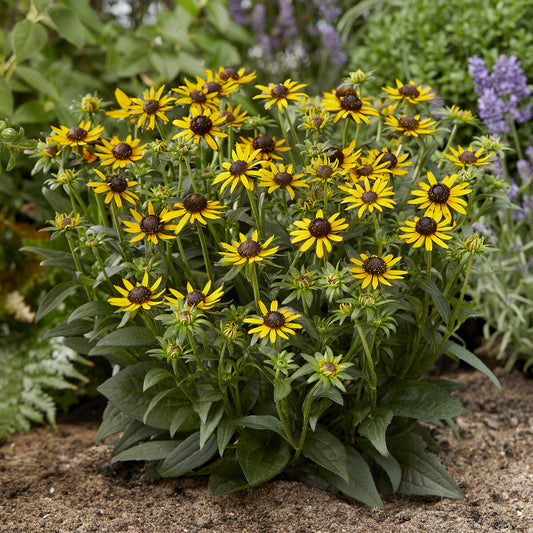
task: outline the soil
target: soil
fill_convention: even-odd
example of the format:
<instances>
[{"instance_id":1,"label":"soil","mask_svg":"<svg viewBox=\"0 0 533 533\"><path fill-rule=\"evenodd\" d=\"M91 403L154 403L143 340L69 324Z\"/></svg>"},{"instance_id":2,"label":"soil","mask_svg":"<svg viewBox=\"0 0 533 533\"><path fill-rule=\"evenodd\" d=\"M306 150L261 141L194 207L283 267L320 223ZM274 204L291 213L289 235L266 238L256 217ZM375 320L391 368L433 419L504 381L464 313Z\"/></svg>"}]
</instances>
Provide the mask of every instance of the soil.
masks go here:
<instances>
[{"instance_id":1,"label":"soil","mask_svg":"<svg viewBox=\"0 0 533 533\"><path fill-rule=\"evenodd\" d=\"M430 532L434 533L507 532L533 533L533 381L516 372L508 376L496 370L504 389L503 396L481 373L455 368L447 371L445 377L466 383L467 387L454 393L467 410L457 421L462 441L462 447L448 428L431 429L435 452L465 494L464 500L411 497L383 494L386 509L372 509L339 495L288 480L275 480L261 487L221 497L212 497L206 485L206 479L199 477L158 480L146 478L143 463L129 462L111 466L109 460L115 436L96 446L95 439L101 415L101 404L90 410L84 404L62 420L56 428L36 427L27 434L18 434L3 443L0 449L0 532L99 532L253 533L257 532L284 533Z\"/></svg>"}]
</instances>

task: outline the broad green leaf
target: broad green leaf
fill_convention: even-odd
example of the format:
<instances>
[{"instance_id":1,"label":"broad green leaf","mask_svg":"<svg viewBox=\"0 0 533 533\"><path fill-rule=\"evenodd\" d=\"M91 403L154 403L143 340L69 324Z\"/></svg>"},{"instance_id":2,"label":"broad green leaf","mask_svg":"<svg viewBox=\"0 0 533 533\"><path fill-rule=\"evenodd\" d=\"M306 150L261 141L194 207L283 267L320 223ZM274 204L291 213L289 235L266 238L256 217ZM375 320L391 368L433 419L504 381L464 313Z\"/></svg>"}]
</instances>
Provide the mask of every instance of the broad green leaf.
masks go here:
<instances>
[{"instance_id":1,"label":"broad green leaf","mask_svg":"<svg viewBox=\"0 0 533 533\"><path fill-rule=\"evenodd\" d=\"M104 411L102 422L100 425L96 439L97 444L106 438L110 436L123 431L131 420L129 416L119 410L112 404L108 403Z\"/></svg>"},{"instance_id":2,"label":"broad green leaf","mask_svg":"<svg viewBox=\"0 0 533 533\"><path fill-rule=\"evenodd\" d=\"M360 438L358 444L365 455L374 460L385 472L388 477L391 484L392 492L396 493L402 481L402 470L398 461L393 456L385 457L378 452L368 441L364 441Z\"/></svg>"},{"instance_id":3,"label":"broad green leaf","mask_svg":"<svg viewBox=\"0 0 533 533\"><path fill-rule=\"evenodd\" d=\"M289 381L280 379L276 379L274 382L274 401L279 402L285 398L290 394L291 390L291 385Z\"/></svg>"},{"instance_id":4,"label":"broad green leaf","mask_svg":"<svg viewBox=\"0 0 533 533\"><path fill-rule=\"evenodd\" d=\"M147 346L154 344L155 340L152 332L148 328L137 326L121 328L110 333L104 337L97 343L97 347L118 347Z\"/></svg>"},{"instance_id":5,"label":"broad green leaf","mask_svg":"<svg viewBox=\"0 0 533 533\"><path fill-rule=\"evenodd\" d=\"M150 56L150 60L157 71L163 79L171 80L175 79L179 72L180 67L176 59L176 52L171 50L166 50L160 47L151 51Z\"/></svg>"},{"instance_id":6,"label":"broad green leaf","mask_svg":"<svg viewBox=\"0 0 533 533\"><path fill-rule=\"evenodd\" d=\"M17 62L20 63L26 59L35 55L43 48L47 41L47 33L44 27L38 23L34 23L27 19L25 19L16 23L13 31L13 46Z\"/></svg>"},{"instance_id":7,"label":"broad green leaf","mask_svg":"<svg viewBox=\"0 0 533 533\"><path fill-rule=\"evenodd\" d=\"M219 422L224 414L224 406L220 404L218 407L215 403L210 410L205 423L200 423L200 448L203 448L207 440L213 433L216 429Z\"/></svg>"},{"instance_id":8,"label":"broad green leaf","mask_svg":"<svg viewBox=\"0 0 533 533\"><path fill-rule=\"evenodd\" d=\"M227 446L231 440L231 438L235 432L235 427L232 421L227 418L223 418L218 425L216 434L218 446L219 455L222 457Z\"/></svg>"},{"instance_id":9,"label":"broad green leaf","mask_svg":"<svg viewBox=\"0 0 533 533\"><path fill-rule=\"evenodd\" d=\"M455 499L462 499L464 495L451 477L435 456L425 450L426 445L421 436L412 433L396 438L391 447L394 452L395 457L399 462L402 468L402 482L399 488L398 493L410 495L430 495Z\"/></svg>"},{"instance_id":10,"label":"broad green leaf","mask_svg":"<svg viewBox=\"0 0 533 533\"><path fill-rule=\"evenodd\" d=\"M62 340L62 344L70 348L80 354L88 355L94 345L90 343L90 342L86 337L82 336L83 337L67 337Z\"/></svg>"},{"instance_id":11,"label":"broad green leaf","mask_svg":"<svg viewBox=\"0 0 533 533\"><path fill-rule=\"evenodd\" d=\"M344 481L349 482L349 476L347 468L347 461L348 459L346 449L340 440L328 431L318 426L315 431L307 434L302 451L303 455L325 469L330 471L340 476Z\"/></svg>"},{"instance_id":12,"label":"broad green leaf","mask_svg":"<svg viewBox=\"0 0 533 533\"><path fill-rule=\"evenodd\" d=\"M237 455L239 463L246 478L250 485L255 486L259 485L271 479L283 471L287 464L290 458L290 448L286 441L271 432L267 433L251 430L246 430L241 432L237 445Z\"/></svg>"},{"instance_id":13,"label":"broad green leaf","mask_svg":"<svg viewBox=\"0 0 533 533\"><path fill-rule=\"evenodd\" d=\"M0 115L8 116L12 115L14 108L14 101L12 92L10 87L3 75L0 75Z\"/></svg>"},{"instance_id":14,"label":"broad green leaf","mask_svg":"<svg viewBox=\"0 0 533 533\"><path fill-rule=\"evenodd\" d=\"M435 383L421 380L404 380L395 383L387 390L380 402L380 407L390 409L397 416L426 420L452 418L460 415L464 410L460 403L447 392L443 390Z\"/></svg>"},{"instance_id":15,"label":"broad green leaf","mask_svg":"<svg viewBox=\"0 0 533 533\"><path fill-rule=\"evenodd\" d=\"M359 433L369 439L373 446L377 449L379 453L385 457L389 457L390 454L387 448L386 439L386 431L393 418L393 412L387 408L378 408L368 416L358 428Z\"/></svg>"},{"instance_id":16,"label":"broad green leaf","mask_svg":"<svg viewBox=\"0 0 533 533\"><path fill-rule=\"evenodd\" d=\"M241 426L254 429L274 431L286 439L286 436L281 421L277 418L271 415L252 415L233 420L234 425Z\"/></svg>"},{"instance_id":17,"label":"broad green leaf","mask_svg":"<svg viewBox=\"0 0 533 533\"><path fill-rule=\"evenodd\" d=\"M200 450L200 433L196 432L183 441L165 460L158 469L161 476L166 477L179 477L185 474L190 473L196 468L200 467L213 458L217 451L217 446L215 437L211 437Z\"/></svg>"},{"instance_id":18,"label":"broad green leaf","mask_svg":"<svg viewBox=\"0 0 533 533\"><path fill-rule=\"evenodd\" d=\"M96 33L101 34L105 26L102 23L95 10L93 10L90 4L87 0L79 1L81 0L61 0L62 4L71 12L76 14L83 23L89 27Z\"/></svg>"},{"instance_id":19,"label":"broad green leaf","mask_svg":"<svg viewBox=\"0 0 533 533\"><path fill-rule=\"evenodd\" d=\"M147 407L143 416L142 422L146 424L149 416L152 410L166 397L173 393L175 390L172 386L172 388L165 389L158 392L154 395Z\"/></svg>"},{"instance_id":20,"label":"broad green leaf","mask_svg":"<svg viewBox=\"0 0 533 533\"><path fill-rule=\"evenodd\" d=\"M60 36L68 41L78 48L82 47L85 42L85 28L76 14L72 10L57 4L52 6L48 9L47 13Z\"/></svg>"},{"instance_id":21,"label":"broad green leaf","mask_svg":"<svg viewBox=\"0 0 533 533\"><path fill-rule=\"evenodd\" d=\"M18 65L15 70L15 74L22 78L26 83L39 92L45 94L55 100L59 98L59 93L55 86L42 74L37 70L29 67Z\"/></svg>"},{"instance_id":22,"label":"broad green leaf","mask_svg":"<svg viewBox=\"0 0 533 533\"><path fill-rule=\"evenodd\" d=\"M167 379L174 379L174 374L165 368L156 367L149 370L146 374L143 383L143 392L144 392L153 386Z\"/></svg>"},{"instance_id":23,"label":"broad green leaf","mask_svg":"<svg viewBox=\"0 0 533 533\"><path fill-rule=\"evenodd\" d=\"M75 281L67 281L59 284L52 288L44 297L40 304L36 314L35 321L37 322L60 305L68 296L74 292L81 286L79 282Z\"/></svg>"},{"instance_id":24,"label":"broad green leaf","mask_svg":"<svg viewBox=\"0 0 533 533\"><path fill-rule=\"evenodd\" d=\"M80 306L75 310L71 314L68 319L69 323L76 320L84 318L93 318L99 316L108 315L112 314L114 310L112 306L106 302L96 301L92 301L84 304Z\"/></svg>"},{"instance_id":25,"label":"broad green leaf","mask_svg":"<svg viewBox=\"0 0 533 533\"><path fill-rule=\"evenodd\" d=\"M73 336L82 335L92 330L92 326L91 322L84 320L75 320L77 321L68 322L64 324L61 324L47 331L43 337L45 339L61 336Z\"/></svg>"},{"instance_id":26,"label":"broad green leaf","mask_svg":"<svg viewBox=\"0 0 533 533\"><path fill-rule=\"evenodd\" d=\"M328 470L323 469L322 474L332 485L345 494L371 507L376 507L385 508L375 485L369 466L359 453L353 447L348 447L347 452L348 459L347 464L349 479L346 480Z\"/></svg>"},{"instance_id":27,"label":"broad green leaf","mask_svg":"<svg viewBox=\"0 0 533 533\"><path fill-rule=\"evenodd\" d=\"M180 428L182 424L184 424L191 415L192 411L192 407L184 406L179 408L178 408L173 417L171 422L169 431L172 438Z\"/></svg>"},{"instance_id":28,"label":"broad green leaf","mask_svg":"<svg viewBox=\"0 0 533 533\"><path fill-rule=\"evenodd\" d=\"M21 247L21 251L33 253L42 257L51 259L53 258L57 258L65 260L72 256L70 253L51 249L37 247L31 246Z\"/></svg>"},{"instance_id":29,"label":"broad green leaf","mask_svg":"<svg viewBox=\"0 0 533 533\"><path fill-rule=\"evenodd\" d=\"M65 198L56 192L51 190L44 186L41 190L42 194L49 203L54 210L59 213L68 213L72 210L72 206L69 200Z\"/></svg>"},{"instance_id":30,"label":"broad green leaf","mask_svg":"<svg viewBox=\"0 0 533 533\"><path fill-rule=\"evenodd\" d=\"M111 458L111 465L119 461L140 461L163 460L179 445L181 441L167 440L155 440L142 443L132 447L116 455Z\"/></svg>"},{"instance_id":31,"label":"broad green leaf","mask_svg":"<svg viewBox=\"0 0 533 533\"><path fill-rule=\"evenodd\" d=\"M160 429L148 426L137 420L130 420L121 437L112 452L112 456L115 456L140 442L159 436L163 433Z\"/></svg>"},{"instance_id":32,"label":"broad green leaf","mask_svg":"<svg viewBox=\"0 0 533 533\"><path fill-rule=\"evenodd\" d=\"M225 459L215 467L209 479L208 486L211 492L215 496L221 496L251 487L246 479L238 462L232 459Z\"/></svg>"},{"instance_id":33,"label":"broad green leaf","mask_svg":"<svg viewBox=\"0 0 533 533\"><path fill-rule=\"evenodd\" d=\"M446 325L451 320L451 309L448 300L442 293L438 288L435 282L426 278L419 278L417 281L418 286L422 288L425 292L429 293L438 312Z\"/></svg>"}]
</instances>

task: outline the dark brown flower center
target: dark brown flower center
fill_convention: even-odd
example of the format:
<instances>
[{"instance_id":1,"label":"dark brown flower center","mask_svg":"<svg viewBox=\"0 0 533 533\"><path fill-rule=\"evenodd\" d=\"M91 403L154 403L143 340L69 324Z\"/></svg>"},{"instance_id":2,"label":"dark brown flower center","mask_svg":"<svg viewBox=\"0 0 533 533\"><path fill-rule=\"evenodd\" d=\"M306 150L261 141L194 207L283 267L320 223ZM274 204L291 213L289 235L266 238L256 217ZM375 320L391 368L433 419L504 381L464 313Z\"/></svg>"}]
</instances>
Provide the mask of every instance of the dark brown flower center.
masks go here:
<instances>
[{"instance_id":1,"label":"dark brown flower center","mask_svg":"<svg viewBox=\"0 0 533 533\"><path fill-rule=\"evenodd\" d=\"M275 150L275 141L271 137L260 135L253 140L253 146L255 150L260 149L264 152L269 153Z\"/></svg>"},{"instance_id":2,"label":"dark brown flower center","mask_svg":"<svg viewBox=\"0 0 533 533\"><path fill-rule=\"evenodd\" d=\"M112 150L112 155L118 160L126 160L130 158L133 152L132 147L127 143L119 142Z\"/></svg>"},{"instance_id":3,"label":"dark brown flower center","mask_svg":"<svg viewBox=\"0 0 533 533\"><path fill-rule=\"evenodd\" d=\"M213 124L210 118L203 115L199 115L190 120L190 128L195 134L200 135L205 135L209 133L213 128Z\"/></svg>"},{"instance_id":4,"label":"dark brown flower center","mask_svg":"<svg viewBox=\"0 0 533 533\"><path fill-rule=\"evenodd\" d=\"M206 102L207 100L206 94L202 91L195 89L190 92L190 97L193 103L202 104Z\"/></svg>"},{"instance_id":5,"label":"dark brown flower center","mask_svg":"<svg viewBox=\"0 0 533 533\"><path fill-rule=\"evenodd\" d=\"M222 89L221 85L216 82L212 81L204 84L203 89L204 89L209 93L219 93Z\"/></svg>"},{"instance_id":6,"label":"dark brown flower center","mask_svg":"<svg viewBox=\"0 0 533 533\"><path fill-rule=\"evenodd\" d=\"M466 150L459 155L458 158L461 162L470 164L475 163L476 163L478 159L473 152Z\"/></svg>"},{"instance_id":7,"label":"dark brown flower center","mask_svg":"<svg viewBox=\"0 0 533 533\"><path fill-rule=\"evenodd\" d=\"M280 329L284 325L286 320L283 314L279 312L275 311L270 311L263 317L264 325L271 329Z\"/></svg>"},{"instance_id":8,"label":"dark brown flower center","mask_svg":"<svg viewBox=\"0 0 533 533\"><path fill-rule=\"evenodd\" d=\"M282 84L278 84L278 85L271 89L271 95L275 98L279 99L284 97L289 91L289 89L283 85Z\"/></svg>"},{"instance_id":9,"label":"dark brown flower center","mask_svg":"<svg viewBox=\"0 0 533 533\"><path fill-rule=\"evenodd\" d=\"M369 176L373 173L374 169L372 165L364 165L357 169L357 173L361 176Z\"/></svg>"},{"instance_id":10,"label":"dark brown flower center","mask_svg":"<svg viewBox=\"0 0 533 533\"><path fill-rule=\"evenodd\" d=\"M106 182L110 190L115 193L119 193L124 192L127 188L128 184L126 179L121 175L112 175L106 177Z\"/></svg>"},{"instance_id":11,"label":"dark brown flower center","mask_svg":"<svg viewBox=\"0 0 533 533\"><path fill-rule=\"evenodd\" d=\"M231 68L227 68L221 72L219 76L221 80L226 81L231 78L231 79L238 80L239 78L238 72L235 69Z\"/></svg>"},{"instance_id":12,"label":"dark brown flower center","mask_svg":"<svg viewBox=\"0 0 533 533\"><path fill-rule=\"evenodd\" d=\"M371 204L375 202L377 200L378 196L374 191L366 191L361 195L361 199L363 203L367 204Z\"/></svg>"},{"instance_id":13,"label":"dark brown flower center","mask_svg":"<svg viewBox=\"0 0 533 533\"><path fill-rule=\"evenodd\" d=\"M416 87L417 86L415 86L411 84L407 84L403 86L399 89L399 93L403 96L417 98L420 94L420 93Z\"/></svg>"},{"instance_id":14,"label":"dark brown flower center","mask_svg":"<svg viewBox=\"0 0 533 533\"><path fill-rule=\"evenodd\" d=\"M414 117L408 116L403 116L398 120L399 126L405 130L411 131L416 130L419 126L419 122Z\"/></svg>"},{"instance_id":15,"label":"dark brown flower center","mask_svg":"<svg viewBox=\"0 0 533 533\"><path fill-rule=\"evenodd\" d=\"M286 172L280 172L275 175L274 175L273 179L275 183L281 186L285 186L289 185L292 181L292 176L290 173Z\"/></svg>"},{"instance_id":16,"label":"dark brown flower center","mask_svg":"<svg viewBox=\"0 0 533 533\"><path fill-rule=\"evenodd\" d=\"M187 196L184 201L183 205L186 210L191 213L201 213L208 206L208 202L206 198L202 194L196 193L192 193Z\"/></svg>"},{"instance_id":17,"label":"dark brown flower center","mask_svg":"<svg viewBox=\"0 0 533 533\"><path fill-rule=\"evenodd\" d=\"M340 98L340 106L344 109L348 111L354 112L358 112L362 108L363 104L362 100L355 94L349 94Z\"/></svg>"},{"instance_id":18,"label":"dark brown flower center","mask_svg":"<svg viewBox=\"0 0 533 533\"><path fill-rule=\"evenodd\" d=\"M129 291L127 298L130 302L136 304L140 304L145 303L149 301L152 293L147 287L142 286L138 286Z\"/></svg>"},{"instance_id":19,"label":"dark brown flower center","mask_svg":"<svg viewBox=\"0 0 533 533\"><path fill-rule=\"evenodd\" d=\"M324 119L320 117L313 117L311 121L312 124L314 128L318 129L322 126Z\"/></svg>"},{"instance_id":20,"label":"dark brown flower center","mask_svg":"<svg viewBox=\"0 0 533 533\"><path fill-rule=\"evenodd\" d=\"M246 240L245 242L241 243L237 249L238 254L242 257L250 258L255 257L260 253L262 248L260 244L253 240Z\"/></svg>"},{"instance_id":21,"label":"dark brown flower center","mask_svg":"<svg viewBox=\"0 0 533 533\"><path fill-rule=\"evenodd\" d=\"M327 219L323 218L315 218L309 223L308 230L311 235L316 238L322 238L327 237L330 233L332 228L330 223Z\"/></svg>"},{"instance_id":22,"label":"dark brown flower center","mask_svg":"<svg viewBox=\"0 0 533 533\"><path fill-rule=\"evenodd\" d=\"M338 160L339 167L344 162L344 158L345 158L344 154L340 148L333 146L331 147L330 147L326 150L326 154L331 162L333 163Z\"/></svg>"},{"instance_id":23,"label":"dark brown flower center","mask_svg":"<svg viewBox=\"0 0 533 533\"><path fill-rule=\"evenodd\" d=\"M139 224L141 229L145 234L149 235L153 235L158 233L161 228L161 222L159 217L155 215L148 215L143 217Z\"/></svg>"},{"instance_id":24,"label":"dark brown flower center","mask_svg":"<svg viewBox=\"0 0 533 533\"><path fill-rule=\"evenodd\" d=\"M446 185L441 183L438 183L431 186L428 192L428 199L433 203L445 204L450 196L450 189Z\"/></svg>"},{"instance_id":25,"label":"dark brown flower center","mask_svg":"<svg viewBox=\"0 0 533 533\"><path fill-rule=\"evenodd\" d=\"M415 226L415 230L421 235L427 236L435 234L437 230L437 222L433 218L429 217L422 217L417 221Z\"/></svg>"},{"instance_id":26,"label":"dark brown flower center","mask_svg":"<svg viewBox=\"0 0 533 533\"><path fill-rule=\"evenodd\" d=\"M70 225L72 222L72 218L68 217L67 217L60 220L60 224L62 227L66 227Z\"/></svg>"},{"instance_id":27,"label":"dark brown flower center","mask_svg":"<svg viewBox=\"0 0 533 533\"><path fill-rule=\"evenodd\" d=\"M225 111L221 113L220 116L221 117L225 118L225 122L226 124L230 124L234 122L235 120L235 115L232 113L228 111Z\"/></svg>"},{"instance_id":28,"label":"dark brown flower center","mask_svg":"<svg viewBox=\"0 0 533 533\"><path fill-rule=\"evenodd\" d=\"M85 129L82 128L77 126L72 128L67 132L66 136L68 140L73 141L81 141L87 137L88 133Z\"/></svg>"},{"instance_id":29,"label":"dark brown flower center","mask_svg":"<svg viewBox=\"0 0 533 533\"><path fill-rule=\"evenodd\" d=\"M205 296L202 292L194 290L184 295L184 299L188 304L192 306L192 305L196 306L203 302L205 300Z\"/></svg>"},{"instance_id":30,"label":"dark brown flower center","mask_svg":"<svg viewBox=\"0 0 533 533\"><path fill-rule=\"evenodd\" d=\"M316 172L317 176L318 177L323 180L326 180L332 175L333 171L332 167L329 165L321 165L317 168Z\"/></svg>"},{"instance_id":31,"label":"dark brown flower center","mask_svg":"<svg viewBox=\"0 0 533 533\"><path fill-rule=\"evenodd\" d=\"M248 164L246 161L242 160L239 160L232 162L230 167L229 170L230 173L235 176L239 176L245 173L248 168Z\"/></svg>"},{"instance_id":32,"label":"dark brown flower center","mask_svg":"<svg viewBox=\"0 0 533 533\"><path fill-rule=\"evenodd\" d=\"M387 271L387 267L386 262L382 259L376 256L371 256L373 257L368 258L364 261L362 266L367 274L376 275L383 275Z\"/></svg>"},{"instance_id":33,"label":"dark brown flower center","mask_svg":"<svg viewBox=\"0 0 533 533\"><path fill-rule=\"evenodd\" d=\"M148 115L152 115L156 114L159 110L160 106L158 101L154 99L150 99L145 101L143 105L143 111Z\"/></svg>"},{"instance_id":34,"label":"dark brown flower center","mask_svg":"<svg viewBox=\"0 0 533 533\"><path fill-rule=\"evenodd\" d=\"M380 157L379 162L382 163L388 162L388 167L386 168L391 169L395 168L398 162L398 160L395 155L389 152L383 152Z\"/></svg>"},{"instance_id":35,"label":"dark brown flower center","mask_svg":"<svg viewBox=\"0 0 533 533\"><path fill-rule=\"evenodd\" d=\"M335 374L337 370L337 368L335 364L331 362L325 362L322 366L322 372L326 374L327 375Z\"/></svg>"}]
</instances>

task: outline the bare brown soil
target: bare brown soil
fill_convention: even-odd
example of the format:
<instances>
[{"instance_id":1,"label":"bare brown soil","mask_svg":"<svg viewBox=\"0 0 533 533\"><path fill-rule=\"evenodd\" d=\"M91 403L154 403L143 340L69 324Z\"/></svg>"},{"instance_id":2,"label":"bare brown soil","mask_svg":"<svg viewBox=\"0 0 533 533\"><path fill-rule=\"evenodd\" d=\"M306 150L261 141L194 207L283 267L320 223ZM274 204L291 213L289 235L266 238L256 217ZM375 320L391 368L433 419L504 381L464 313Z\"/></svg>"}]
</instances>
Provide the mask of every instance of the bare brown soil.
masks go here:
<instances>
[{"instance_id":1,"label":"bare brown soil","mask_svg":"<svg viewBox=\"0 0 533 533\"><path fill-rule=\"evenodd\" d=\"M111 467L109 461L113 439L96 446L95 439L101 411L86 413L79 410L65 418L56 428L39 427L5 441L0 448L0 532L100 532L253 533L257 532L284 533L430 532L435 533L508 532L533 533L533 381L516 372L509 376L498 373L504 388L504 394L500 395L491 383L480 373L456 369L445 377L467 383L467 387L455 394L467 410L457 421L462 439L462 448L448 429L431 429L435 452L464 492L466 497L462 501L384 495L385 510L368 508L341 496L291 481L277 480L259 488L216 498L209 493L204 478L196 477L174 480L157 480L145 478L143 464L130 462Z\"/></svg>"}]
</instances>

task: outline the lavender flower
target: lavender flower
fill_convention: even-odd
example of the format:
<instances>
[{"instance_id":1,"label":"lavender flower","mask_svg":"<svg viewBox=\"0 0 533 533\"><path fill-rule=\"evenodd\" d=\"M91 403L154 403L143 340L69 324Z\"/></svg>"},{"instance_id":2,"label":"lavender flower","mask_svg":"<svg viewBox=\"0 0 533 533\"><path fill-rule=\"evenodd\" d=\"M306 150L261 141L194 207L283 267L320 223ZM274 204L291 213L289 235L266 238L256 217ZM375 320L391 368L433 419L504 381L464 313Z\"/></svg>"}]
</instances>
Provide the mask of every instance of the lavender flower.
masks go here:
<instances>
[{"instance_id":1,"label":"lavender flower","mask_svg":"<svg viewBox=\"0 0 533 533\"><path fill-rule=\"evenodd\" d=\"M248 22L248 15L247 11L243 8L241 0L229 0L228 11L233 21L240 25L245 26Z\"/></svg>"},{"instance_id":2,"label":"lavender flower","mask_svg":"<svg viewBox=\"0 0 533 533\"><path fill-rule=\"evenodd\" d=\"M322 37L323 44L329 53L331 62L336 65L344 65L347 61L347 54L343 51L340 37L335 28L331 24L324 21L320 21L322 24L317 25Z\"/></svg>"}]
</instances>

